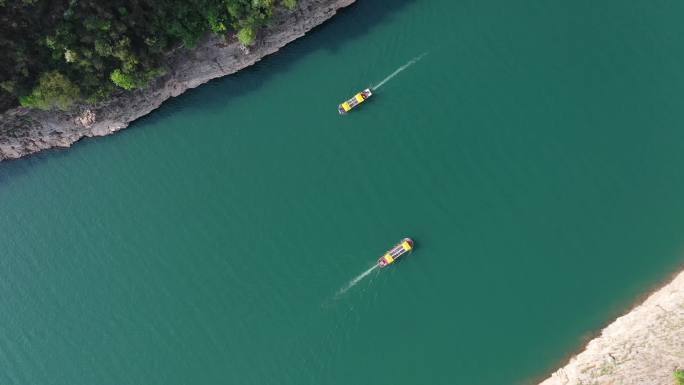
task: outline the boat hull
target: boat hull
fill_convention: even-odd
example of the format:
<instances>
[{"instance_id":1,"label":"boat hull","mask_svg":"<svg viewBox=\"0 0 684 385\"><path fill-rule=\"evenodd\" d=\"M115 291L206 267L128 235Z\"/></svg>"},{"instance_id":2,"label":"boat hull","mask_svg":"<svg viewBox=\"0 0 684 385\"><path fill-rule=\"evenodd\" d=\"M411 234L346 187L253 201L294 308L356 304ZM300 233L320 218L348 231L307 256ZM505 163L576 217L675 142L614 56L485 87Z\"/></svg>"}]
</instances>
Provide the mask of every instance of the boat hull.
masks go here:
<instances>
[{"instance_id":1,"label":"boat hull","mask_svg":"<svg viewBox=\"0 0 684 385\"><path fill-rule=\"evenodd\" d=\"M393 263L402 256L407 253L413 250L413 246L414 244L412 238L404 238L400 242L378 259L378 266L382 268L387 266Z\"/></svg>"}]
</instances>

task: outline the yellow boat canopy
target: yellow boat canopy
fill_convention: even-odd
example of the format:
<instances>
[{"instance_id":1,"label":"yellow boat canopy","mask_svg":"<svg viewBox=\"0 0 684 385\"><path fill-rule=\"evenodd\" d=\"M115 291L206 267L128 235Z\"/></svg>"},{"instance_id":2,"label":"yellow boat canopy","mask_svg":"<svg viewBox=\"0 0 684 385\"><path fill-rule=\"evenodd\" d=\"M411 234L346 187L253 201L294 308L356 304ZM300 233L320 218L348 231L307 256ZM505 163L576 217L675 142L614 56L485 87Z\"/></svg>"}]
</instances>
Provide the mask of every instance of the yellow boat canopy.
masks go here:
<instances>
[{"instance_id":1,"label":"yellow boat canopy","mask_svg":"<svg viewBox=\"0 0 684 385\"><path fill-rule=\"evenodd\" d=\"M412 248L410 244L406 241L403 241L402 244L403 249L406 251L410 251Z\"/></svg>"}]
</instances>

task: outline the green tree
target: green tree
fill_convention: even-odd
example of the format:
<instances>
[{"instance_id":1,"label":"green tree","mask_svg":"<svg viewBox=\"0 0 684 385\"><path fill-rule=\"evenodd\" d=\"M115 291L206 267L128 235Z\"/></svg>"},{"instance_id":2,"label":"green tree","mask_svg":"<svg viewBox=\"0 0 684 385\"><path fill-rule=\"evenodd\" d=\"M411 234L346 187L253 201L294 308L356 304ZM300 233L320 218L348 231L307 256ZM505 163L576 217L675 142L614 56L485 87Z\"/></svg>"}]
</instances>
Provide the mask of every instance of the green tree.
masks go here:
<instances>
[{"instance_id":1,"label":"green tree","mask_svg":"<svg viewBox=\"0 0 684 385\"><path fill-rule=\"evenodd\" d=\"M215 33L224 33L227 29L224 18L220 14L218 10L214 9L208 12L207 16L207 20L209 24L211 31Z\"/></svg>"},{"instance_id":2,"label":"green tree","mask_svg":"<svg viewBox=\"0 0 684 385\"><path fill-rule=\"evenodd\" d=\"M66 110L76 101L80 98L80 89L66 77L58 71L51 71L43 74L40 78L38 84L29 95L23 97L19 100L22 106L47 110L54 109L59 109Z\"/></svg>"},{"instance_id":3,"label":"green tree","mask_svg":"<svg viewBox=\"0 0 684 385\"><path fill-rule=\"evenodd\" d=\"M291 10L295 8L297 3L297 0L282 0L283 5L289 9Z\"/></svg>"},{"instance_id":4,"label":"green tree","mask_svg":"<svg viewBox=\"0 0 684 385\"><path fill-rule=\"evenodd\" d=\"M134 75L124 72L119 69L115 69L115 70L111 72L110 77L111 81L116 85L121 88L125 90L131 90L138 87L138 83Z\"/></svg>"},{"instance_id":5,"label":"green tree","mask_svg":"<svg viewBox=\"0 0 684 385\"><path fill-rule=\"evenodd\" d=\"M242 45L247 46L251 45L254 41L255 36L254 29L250 26L245 26L238 31L237 36L238 40Z\"/></svg>"},{"instance_id":6,"label":"green tree","mask_svg":"<svg viewBox=\"0 0 684 385\"><path fill-rule=\"evenodd\" d=\"M129 72L119 69L115 69L110 75L110 80L117 86L126 90L131 90L145 87L149 82L151 80L162 75L166 72L161 69L152 69L147 71L135 72Z\"/></svg>"}]
</instances>

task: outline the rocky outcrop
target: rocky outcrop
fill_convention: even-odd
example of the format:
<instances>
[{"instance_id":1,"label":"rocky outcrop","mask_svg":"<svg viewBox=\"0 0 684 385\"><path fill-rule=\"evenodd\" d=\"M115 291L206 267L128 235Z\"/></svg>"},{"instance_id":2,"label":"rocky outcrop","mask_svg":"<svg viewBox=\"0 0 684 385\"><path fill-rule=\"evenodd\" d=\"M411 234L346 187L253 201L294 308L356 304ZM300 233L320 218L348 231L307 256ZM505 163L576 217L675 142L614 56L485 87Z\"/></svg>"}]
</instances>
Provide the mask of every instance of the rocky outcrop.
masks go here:
<instances>
[{"instance_id":1,"label":"rocky outcrop","mask_svg":"<svg viewBox=\"0 0 684 385\"><path fill-rule=\"evenodd\" d=\"M589 342L584 351L572 358L568 364L554 373L540 385L674 385L673 369L684 368L684 271L670 283L651 295L641 304L603 329L600 336Z\"/></svg>"},{"instance_id":2,"label":"rocky outcrop","mask_svg":"<svg viewBox=\"0 0 684 385\"><path fill-rule=\"evenodd\" d=\"M288 43L302 36L308 31L333 16L338 9L352 4L355 0L299 0L297 8L292 11L283 11L274 17L272 24L260 32L260 36L255 44L246 49L235 41L226 41L225 37L210 35L192 50L180 49L171 54L168 61L169 72L155 81L146 89L115 95L108 101L95 105L81 105L68 112L52 112L15 108L0 115L0 161L19 157L54 147L68 147L81 138L108 135L124 128L132 121L145 115L157 108L167 99L179 95L188 89L196 87L212 79L230 74L253 64L265 56L275 52Z\"/></svg>"}]
</instances>

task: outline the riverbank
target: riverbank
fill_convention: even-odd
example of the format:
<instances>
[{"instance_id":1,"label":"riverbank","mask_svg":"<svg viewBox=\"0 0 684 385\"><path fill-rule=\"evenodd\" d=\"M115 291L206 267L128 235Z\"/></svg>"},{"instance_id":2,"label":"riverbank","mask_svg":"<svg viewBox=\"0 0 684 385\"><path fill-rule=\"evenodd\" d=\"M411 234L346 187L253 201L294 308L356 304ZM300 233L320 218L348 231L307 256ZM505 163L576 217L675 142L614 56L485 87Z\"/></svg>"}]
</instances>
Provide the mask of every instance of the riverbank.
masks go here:
<instances>
[{"instance_id":1,"label":"riverbank","mask_svg":"<svg viewBox=\"0 0 684 385\"><path fill-rule=\"evenodd\" d=\"M300 37L313 28L334 16L337 10L351 4L356 0L299 0L296 9L275 16L272 25L261 31L255 44L246 49L236 41L227 41L224 37L213 35L206 37L197 47L190 50L181 49L170 55L168 61L169 73L155 81L146 89L117 95L105 102L95 105L80 105L67 112L31 110L23 108L11 109L0 115L0 160L13 159L55 147L69 147L82 138L108 135L127 127L131 122L149 113L160 106L167 99L177 96L210 80L234 73L257 62L262 58L277 51L288 43Z\"/></svg>"},{"instance_id":2,"label":"riverbank","mask_svg":"<svg viewBox=\"0 0 684 385\"><path fill-rule=\"evenodd\" d=\"M669 283L649 296L645 301L603 329L600 336L590 341L582 352L572 358L566 365L555 372L539 385L622 384L620 385L674 385L673 370L684 367L684 272L681 272Z\"/></svg>"}]
</instances>

